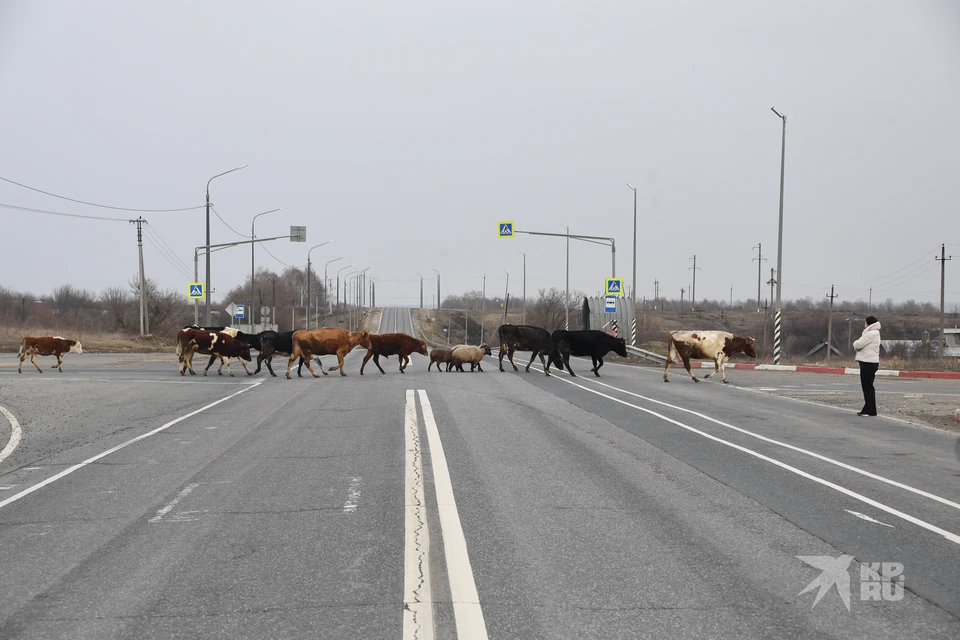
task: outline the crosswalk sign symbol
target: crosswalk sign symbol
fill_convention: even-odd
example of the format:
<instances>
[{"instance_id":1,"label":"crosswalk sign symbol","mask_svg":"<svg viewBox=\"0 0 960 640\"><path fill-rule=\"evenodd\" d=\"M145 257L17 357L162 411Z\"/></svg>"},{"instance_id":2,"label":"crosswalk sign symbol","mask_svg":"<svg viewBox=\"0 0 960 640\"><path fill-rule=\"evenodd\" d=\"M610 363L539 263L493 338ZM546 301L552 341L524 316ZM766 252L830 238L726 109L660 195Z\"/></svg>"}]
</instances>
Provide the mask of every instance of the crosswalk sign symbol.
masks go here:
<instances>
[{"instance_id":1,"label":"crosswalk sign symbol","mask_svg":"<svg viewBox=\"0 0 960 640\"><path fill-rule=\"evenodd\" d=\"M617 296L622 295L623 290L622 283L622 279L618 278L607 278L605 282L606 282L606 288L605 286L606 295L615 295Z\"/></svg>"},{"instance_id":2,"label":"crosswalk sign symbol","mask_svg":"<svg viewBox=\"0 0 960 640\"><path fill-rule=\"evenodd\" d=\"M198 299L204 297L204 283L200 282L192 282L188 284L188 297L191 299Z\"/></svg>"},{"instance_id":3,"label":"crosswalk sign symbol","mask_svg":"<svg viewBox=\"0 0 960 640\"><path fill-rule=\"evenodd\" d=\"M502 221L498 223L498 237L503 238L514 238L514 221Z\"/></svg>"}]
</instances>

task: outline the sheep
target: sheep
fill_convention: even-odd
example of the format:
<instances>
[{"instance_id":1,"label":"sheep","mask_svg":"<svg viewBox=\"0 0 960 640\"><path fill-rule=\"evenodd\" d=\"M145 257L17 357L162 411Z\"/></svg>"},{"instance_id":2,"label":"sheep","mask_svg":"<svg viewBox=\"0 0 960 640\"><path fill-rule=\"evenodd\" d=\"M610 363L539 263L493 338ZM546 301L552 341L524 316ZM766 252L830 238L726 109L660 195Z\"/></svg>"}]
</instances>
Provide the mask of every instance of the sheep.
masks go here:
<instances>
[{"instance_id":1,"label":"sheep","mask_svg":"<svg viewBox=\"0 0 960 640\"><path fill-rule=\"evenodd\" d=\"M490 348L486 343L479 346L459 345L452 350L450 364L449 366L455 366L459 372L463 372L463 364L467 363L471 363L471 371L474 371L475 368L482 372L482 368L480 364L485 355L492 355Z\"/></svg>"},{"instance_id":2,"label":"sheep","mask_svg":"<svg viewBox=\"0 0 960 640\"><path fill-rule=\"evenodd\" d=\"M430 371L433 364L437 363L438 367L438 371L441 371L441 363L448 363L448 372L451 360L452 349L448 348L433 348L430 353L430 363L428 366L428 371Z\"/></svg>"}]
</instances>

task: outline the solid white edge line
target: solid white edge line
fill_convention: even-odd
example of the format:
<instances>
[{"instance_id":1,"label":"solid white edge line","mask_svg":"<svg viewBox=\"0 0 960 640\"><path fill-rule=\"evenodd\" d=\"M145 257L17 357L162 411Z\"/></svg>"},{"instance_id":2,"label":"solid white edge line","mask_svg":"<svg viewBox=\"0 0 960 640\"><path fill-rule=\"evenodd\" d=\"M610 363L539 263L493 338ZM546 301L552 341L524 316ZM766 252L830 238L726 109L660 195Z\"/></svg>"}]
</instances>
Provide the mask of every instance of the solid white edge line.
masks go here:
<instances>
[{"instance_id":1,"label":"solid white edge line","mask_svg":"<svg viewBox=\"0 0 960 640\"><path fill-rule=\"evenodd\" d=\"M471 565L444 452L437 425L425 390L418 390L430 452L438 510L458 640L486 640L488 636Z\"/></svg>"},{"instance_id":2,"label":"solid white edge line","mask_svg":"<svg viewBox=\"0 0 960 640\"><path fill-rule=\"evenodd\" d=\"M263 381L258 381L232 394L173 420L153 430L127 441L68 468L16 494L0 502L0 509L68 475L134 443L161 432L174 425L260 385Z\"/></svg>"},{"instance_id":3,"label":"solid white edge line","mask_svg":"<svg viewBox=\"0 0 960 640\"><path fill-rule=\"evenodd\" d=\"M576 383L570 380L554 376L559 380L613 401L633 408L656 417L687 430L765 461L839 492L937 534L954 543L960 545L960 535L950 532L841 486L813 475L802 470L748 448L710 434L651 410Z\"/></svg>"},{"instance_id":4,"label":"solid white edge line","mask_svg":"<svg viewBox=\"0 0 960 640\"><path fill-rule=\"evenodd\" d=\"M11 428L11 436L8 442L0 453L0 462L12 454L19 444L22 436L22 429L16 417L8 410L4 407L0 405L0 413L9 421Z\"/></svg>"},{"instance_id":5,"label":"solid white edge line","mask_svg":"<svg viewBox=\"0 0 960 640\"><path fill-rule=\"evenodd\" d=\"M431 584L429 531L427 521L423 478L422 451L419 445L419 431L417 419L415 394L413 390L407 390L404 417L405 479L405 514L403 638L407 640L431 640L434 636L433 606Z\"/></svg>"},{"instance_id":6,"label":"solid white edge line","mask_svg":"<svg viewBox=\"0 0 960 640\"><path fill-rule=\"evenodd\" d=\"M956 509L960 510L960 504L936 495L887 478L809 450L764 436L719 420L698 412L651 398L598 381L585 378L589 381L625 394L690 414L751 437L798 452L856 473L941 503Z\"/></svg>"}]
</instances>

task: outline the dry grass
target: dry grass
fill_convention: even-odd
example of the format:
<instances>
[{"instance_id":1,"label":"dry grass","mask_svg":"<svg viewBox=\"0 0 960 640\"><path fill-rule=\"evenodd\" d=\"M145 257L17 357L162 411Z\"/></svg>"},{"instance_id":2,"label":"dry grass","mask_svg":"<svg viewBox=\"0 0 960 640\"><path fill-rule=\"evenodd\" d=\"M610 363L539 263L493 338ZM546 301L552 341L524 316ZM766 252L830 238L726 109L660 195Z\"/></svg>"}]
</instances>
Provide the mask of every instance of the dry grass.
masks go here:
<instances>
[{"instance_id":1,"label":"dry grass","mask_svg":"<svg viewBox=\"0 0 960 640\"><path fill-rule=\"evenodd\" d=\"M464 317L464 311L445 309L440 310L428 309L413 309L412 314L415 331L422 331L427 340L441 344L447 344L448 340L442 329L449 327L451 334L450 344L459 344L465 342L463 329ZM496 329L502 322L503 315L501 310L494 309L486 312L483 317L483 329L487 343L493 345L497 344ZM480 313L472 310L469 314L469 320L471 341L475 342L479 335ZM517 324L522 323L522 310L511 310L507 315L507 322Z\"/></svg>"},{"instance_id":2,"label":"dry grass","mask_svg":"<svg viewBox=\"0 0 960 640\"><path fill-rule=\"evenodd\" d=\"M175 346L175 340L162 336L149 335L144 337L110 332L79 332L73 333L36 326L13 327L9 326L0 326L0 352L16 353L24 336L60 335L66 338L80 340L85 352L98 353L158 353L171 351Z\"/></svg>"}]
</instances>

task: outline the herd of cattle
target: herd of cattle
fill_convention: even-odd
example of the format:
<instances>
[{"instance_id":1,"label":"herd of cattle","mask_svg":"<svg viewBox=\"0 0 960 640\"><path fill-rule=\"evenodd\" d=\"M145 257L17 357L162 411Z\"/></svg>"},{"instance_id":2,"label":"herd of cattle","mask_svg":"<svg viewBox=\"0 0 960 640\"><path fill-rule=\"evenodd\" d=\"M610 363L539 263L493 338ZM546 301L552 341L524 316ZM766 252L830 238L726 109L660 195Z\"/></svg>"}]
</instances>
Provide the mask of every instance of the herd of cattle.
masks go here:
<instances>
[{"instance_id":1,"label":"herd of cattle","mask_svg":"<svg viewBox=\"0 0 960 640\"><path fill-rule=\"evenodd\" d=\"M176 351L181 375L195 375L191 360L196 353L211 356L203 374L219 359L218 375L226 365L229 376L233 376L229 363L230 358L237 358L249 376L259 373L264 362L272 376L277 377L271 365L274 354L288 357L287 380L295 362L299 361L297 371L299 377L304 363L315 378L319 377L310 364L315 359L323 375L327 375L319 356L336 355L338 362L330 371L339 370L344 377L344 357L357 347L367 349L360 368L360 375L371 358L381 373L385 373L379 362L380 357L398 356L399 372L404 373L413 352L429 357L428 372L435 363L439 372L444 363L447 371L464 371L464 364L470 364L470 370L482 371L481 363L484 357L493 354L487 344L428 349L426 341L403 333L372 334L366 331L352 332L339 328L278 332L270 330L248 335L230 327L200 327L193 324L178 331ZM536 326L503 324L498 328L499 348L499 371L504 371L502 358L507 357L514 370L519 371L512 356L518 351L531 351L532 355L524 371L539 357L545 373L549 377L551 364L576 376L570 367L569 356L590 356L593 366L590 371L598 377L605 356L611 351L622 357L628 356L625 340L597 330L568 331L558 330L551 333ZM756 358L754 339L720 331L673 331L668 334L668 354L664 371L664 381L669 382L668 374L671 364L681 360L693 380L699 382L690 367L690 359L711 359L717 368L706 379L719 372L726 384L724 365L731 356L739 352ZM62 372L62 356L67 353L84 353L79 341L55 337L24 337L20 344L18 374L27 356L41 374L36 355L56 356L57 364L52 366ZM252 373L245 364L252 361L251 349L258 351L256 369Z\"/></svg>"}]
</instances>

